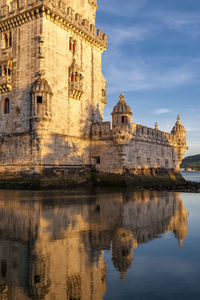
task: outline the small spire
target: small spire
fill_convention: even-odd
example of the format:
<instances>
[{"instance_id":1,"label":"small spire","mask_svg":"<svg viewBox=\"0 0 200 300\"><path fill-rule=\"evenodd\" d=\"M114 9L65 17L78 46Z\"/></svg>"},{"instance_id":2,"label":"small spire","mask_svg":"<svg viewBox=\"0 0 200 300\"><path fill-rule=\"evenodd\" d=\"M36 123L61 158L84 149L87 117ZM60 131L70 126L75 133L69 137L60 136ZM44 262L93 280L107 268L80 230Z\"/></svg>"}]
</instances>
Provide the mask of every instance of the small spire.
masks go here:
<instances>
[{"instance_id":1,"label":"small spire","mask_svg":"<svg viewBox=\"0 0 200 300\"><path fill-rule=\"evenodd\" d=\"M157 121L155 124L155 129L158 130L159 130Z\"/></svg>"},{"instance_id":2,"label":"small spire","mask_svg":"<svg viewBox=\"0 0 200 300\"><path fill-rule=\"evenodd\" d=\"M124 94L122 92L120 96L119 95L120 99L120 100L124 100Z\"/></svg>"},{"instance_id":3,"label":"small spire","mask_svg":"<svg viewBox=\"0 0 200 300\"><path fill-rule=\"evenodd\" d=\"M179 114L177 117L177 124L180 125L181 123L181 119Z\"/></svg>"},{"instance_id":4,"label":"small spire","mask_svg":"<svg viewBox=\"0 0 200 300\"><path fill-rule=\"evenodd\" d=\"M120 96L120 102L123 101L126 101L124 100L125 98L125 97L123 93L121 93Z\"/></svg>"}]
</instances>

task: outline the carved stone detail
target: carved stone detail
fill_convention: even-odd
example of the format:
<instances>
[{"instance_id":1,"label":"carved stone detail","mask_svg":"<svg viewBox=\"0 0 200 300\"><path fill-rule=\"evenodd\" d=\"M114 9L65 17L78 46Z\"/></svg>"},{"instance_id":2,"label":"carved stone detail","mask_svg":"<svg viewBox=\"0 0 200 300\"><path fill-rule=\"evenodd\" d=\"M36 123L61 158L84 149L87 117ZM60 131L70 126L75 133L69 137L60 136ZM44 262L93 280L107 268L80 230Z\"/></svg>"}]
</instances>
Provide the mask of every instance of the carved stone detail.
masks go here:
<instances>
[{"instance_id":1,"label":"carved stone detail","mask_svg":"<svg viewBox=\"0 0 200 300\"><path fill-rule=\"evenodd\" d=\"M69 68L69 96L74 99L79 100L80 100L83 93L83 76L80 68L76 63L75 59L74 59L72 64Z\"/></svg>"}]
</instances>

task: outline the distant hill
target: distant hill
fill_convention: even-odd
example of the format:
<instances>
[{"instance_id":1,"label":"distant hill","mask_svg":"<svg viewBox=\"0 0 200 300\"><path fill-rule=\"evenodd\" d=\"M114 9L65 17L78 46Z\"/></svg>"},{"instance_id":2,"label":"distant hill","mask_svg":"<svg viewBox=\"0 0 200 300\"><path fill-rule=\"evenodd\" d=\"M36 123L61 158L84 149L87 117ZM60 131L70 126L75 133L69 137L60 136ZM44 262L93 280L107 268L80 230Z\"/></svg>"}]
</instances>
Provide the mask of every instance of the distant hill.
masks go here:
<instances>
[{"instance_id":1,"label":"distant hill","mask_svg":"<svg viewBox=\"0 0 200 300\"><path fill-rule=\"evenodd\" d=\"M183 159L182 163L181 164L181 168L190 168L196 170L200 170L200 153L199 155L189 156Z\"/></svg>"}]
</instances>

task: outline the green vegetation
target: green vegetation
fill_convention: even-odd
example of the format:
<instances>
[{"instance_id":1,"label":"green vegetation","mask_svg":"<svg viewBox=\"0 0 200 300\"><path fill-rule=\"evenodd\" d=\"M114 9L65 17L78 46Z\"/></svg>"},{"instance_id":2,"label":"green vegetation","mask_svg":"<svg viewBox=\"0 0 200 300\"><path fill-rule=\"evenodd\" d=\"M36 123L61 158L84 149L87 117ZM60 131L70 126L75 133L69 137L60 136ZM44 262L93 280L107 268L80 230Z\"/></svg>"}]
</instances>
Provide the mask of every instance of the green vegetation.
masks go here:
<instances>
[{"instance_id":1,"label":"green vegetation","mask_svg":"<svg viewBox=\"0 0 200 300\"><path fill-rule=\"evenodd\" d=\"M200 153L199 155L189 156L183 159L181 166L181 168L186 168L186 169L190 168L190 169L199 171L200 169Z\"/></svg>"}]
</instances>

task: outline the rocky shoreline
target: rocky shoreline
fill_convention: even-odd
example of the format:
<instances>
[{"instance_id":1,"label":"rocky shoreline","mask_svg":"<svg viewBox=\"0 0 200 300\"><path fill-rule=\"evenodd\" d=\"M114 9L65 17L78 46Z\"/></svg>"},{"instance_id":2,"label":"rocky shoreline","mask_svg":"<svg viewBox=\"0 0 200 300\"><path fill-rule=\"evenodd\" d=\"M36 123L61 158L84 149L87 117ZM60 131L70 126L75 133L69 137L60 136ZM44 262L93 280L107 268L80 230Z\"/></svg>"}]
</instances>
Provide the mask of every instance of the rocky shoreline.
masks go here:
<instances>
[{"instance_id":1,"label":"rocky shoreline","mask_svg":"<svg viewBox=\"0 0 200 300\"><path fill-rule=\"evenodd\" d=\"M116 190L119 189L145 190L164 191L184 192L193 193L200 193L200 183L188 181L185 180L181 174L169 172L153 175L139 175L127 174L121 175L100 173L92 171L88 169L88 170L71 171L68 173L46 173L40 174L36 173L32 174L28 173L14 174L0 174L0 189L15 189L38 190L63 189L82 187L89 188L111 188Z\"/></svg>"},{"instance_id":2,"label":"rocky shoreline","mask_svg":"<svg viewBox=\"0 0 200 300\"><path fill-rule=\"evenodd\" d=\"M145 185L141 188L142 187L138 187L139 190L148 189L146 190L163 191L170 191L179 192L196 193L200 193L200 183L188 181L187 181L184 183L171 184L167 185L168 184L162 185L162 184L160 185L154 184L150 186L151 185Z\"/></svg>"}]
</instances>

